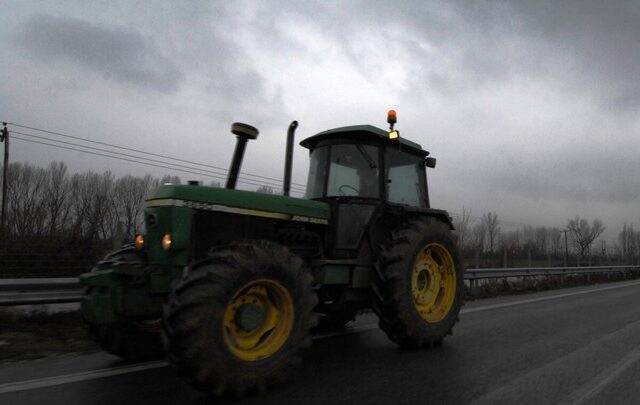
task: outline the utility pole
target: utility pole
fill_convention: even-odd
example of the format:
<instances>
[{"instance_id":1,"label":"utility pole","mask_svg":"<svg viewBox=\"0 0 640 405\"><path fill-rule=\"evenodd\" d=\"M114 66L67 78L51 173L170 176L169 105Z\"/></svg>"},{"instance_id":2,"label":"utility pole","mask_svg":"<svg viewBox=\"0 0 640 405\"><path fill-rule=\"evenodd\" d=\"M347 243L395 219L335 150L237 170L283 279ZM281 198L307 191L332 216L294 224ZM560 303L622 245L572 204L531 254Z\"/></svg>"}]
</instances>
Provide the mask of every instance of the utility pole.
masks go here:
<instances>
[{"instance_id":1,"label":"utility pole","mask_svg":"<svg viewBox=\"0 0 640 405\"><path fill-rule=\"evenodd\" d=\"M3 121L3 128L0 134L0 142L4 142L4 155L3 172L2 195L2 201L0 227L0 234L4 240L6 233L5 234L6 212L7 184L7 174L9 155L9 133L7 129L7 123Z\"/></svg>"},{"instance_id":2,"label":"utility pole","mask_svg":"<svg viewBox=\"0 0 640 405\"><path fill-rule=\"evenodd\" d=\"M568 255L568 250L567 235L568 229L563 229L565 230L560 231L564 233L565 241L565 248L564 263L564 267L567 267Z\"/></svg>"}]
</instances>

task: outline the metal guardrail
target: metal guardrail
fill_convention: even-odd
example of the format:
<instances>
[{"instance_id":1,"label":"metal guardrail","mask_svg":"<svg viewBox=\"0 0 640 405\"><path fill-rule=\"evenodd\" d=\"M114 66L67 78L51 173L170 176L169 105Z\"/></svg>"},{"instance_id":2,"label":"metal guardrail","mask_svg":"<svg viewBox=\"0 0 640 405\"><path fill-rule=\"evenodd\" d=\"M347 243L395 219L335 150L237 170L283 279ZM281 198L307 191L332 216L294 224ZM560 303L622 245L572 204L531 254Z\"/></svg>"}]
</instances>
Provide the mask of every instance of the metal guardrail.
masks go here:
<instances>
[{"instance_id":1,"label":"metal guardrail","mask_svg":"<svg viewBox=\"0 0 640 405\"><path fill-rule=\"evenodd\" d=\"M593 266L589 267L548 267L526 268L491 268L469 269L465 270L465 280L469 280L469 287L473 290L478 280L486 279L509 278L522 278L524 283L530 277L542 277L559 276L562 280L565 276L574 275L582 275L619 273L623 274L640 272L640 266Z\"/></svg>"},{"instance_id":2,"label":"metal guardrail","mask_svg":"<svg viewBox=\"0 0 640 405\"><path fill-rule=\"evenodd\" d=\"M11 279L0 279L0 306L34 305L72 303L80 301L82 296L81 291L81 287L78 278L33 278Z\"/></svg>"},{"instance_id":3,"label":"metal guardrail","mask_svg":"<svg viewBox=\"0 0 640 405\"><path fill-rule=\"evenodd\" d=\"M490 268L468 269L465 272L465 280L471 280L512 277L543 276L568 275L583 274L606 273L613 273L636 272L640 272L640 266L594 266L590 267L548 267L526 268Z\"/></svg>"},{"instance_id":4,"label":"metal guardrail","mask_svg":"<svg viewBox=\"0 0 640 405\"><path fill-rule=\"evenodd\" d=\"M27 278L25 279L0 279L0 306L35 305L68 303L79 302L82 296L80 284L78 278ZM490 268L466 269L464 278L469 281L472 289L477 280L503 278L520 278L548 276L563 276L583 274L632 273L640 273L640 266L594 266L592 267L548 267L526 268Z\"/></svg>"}]
</instances>

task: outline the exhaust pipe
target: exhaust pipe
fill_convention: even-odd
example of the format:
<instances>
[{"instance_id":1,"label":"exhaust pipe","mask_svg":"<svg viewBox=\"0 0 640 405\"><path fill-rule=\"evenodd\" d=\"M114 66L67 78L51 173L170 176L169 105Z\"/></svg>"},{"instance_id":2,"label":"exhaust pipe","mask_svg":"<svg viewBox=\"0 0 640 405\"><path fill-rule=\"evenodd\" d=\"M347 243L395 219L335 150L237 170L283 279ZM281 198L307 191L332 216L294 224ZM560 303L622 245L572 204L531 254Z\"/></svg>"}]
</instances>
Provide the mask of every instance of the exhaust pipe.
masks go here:
<instances>
[{"instance_id":1,"label":"exhaust pipe","mask_svg":"<svg viewBox=\"0 0 640 405\"><path fill-rule=\"evenodd\" d=\"M226 189L235 189L237 180L247 143L249 139L256 139L259 133L258 129L252 126L242 123L237 122L232 124L231 128L231 132L237 136L237 141L236 146L232 160L226 185Z\"/></svg>"},{"instance_id":2,"label":"exhaust pipe","mask_svg":"<svg viewBox=\"0 0 640 405\"><path fill-rule=\"evenodd\" d=\"M286 153L285 160L284 179L283 186L283 196L290 196L291 176L292 169L293 147L295 131L298 125L298 121L293 121L290 125L288 129L287 136Z\"/></svg>"}]
</instances>

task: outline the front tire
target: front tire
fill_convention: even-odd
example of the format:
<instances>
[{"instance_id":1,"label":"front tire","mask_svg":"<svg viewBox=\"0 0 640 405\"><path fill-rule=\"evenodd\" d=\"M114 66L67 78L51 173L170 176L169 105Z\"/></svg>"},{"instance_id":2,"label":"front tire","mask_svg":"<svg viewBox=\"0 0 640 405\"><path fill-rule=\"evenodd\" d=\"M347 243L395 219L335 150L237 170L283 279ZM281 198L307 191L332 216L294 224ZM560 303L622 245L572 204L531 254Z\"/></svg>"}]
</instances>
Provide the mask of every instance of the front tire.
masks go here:
<instances>
[{"instance_id":1,"label":"front tire","mask_svg":"<svg viewBox=\"0 0 640 405\"><path fill-rule=\"evenodd\" d=\"M99 324L86 321L89 333L95 342L105 351L129 361L137 361L156 360L165 357L160 331L160 319L158 319ZM109 253L94 269L94 271L114 266L133 265L144 265L146 258L143 253L137 250L131 245L126 245L116 251ZM85 290L86 296L90 297L99 293L99 287L90 287Z\"/></svg>"},{"instance_id":2,"label":"front tire","mask_svg":"<svg viewBox=\"0 0 640 405\"><path fill-rule=\"evenodd\" d=\"M226 246L214 250L207 259L195 264L174 288L165 309L163 324L166 348L170 359L191 381L199 390L217 395L230 395L241 396L250 391L263 391L286 378L300 362L300 350L311 343L309 330L316 323L313 312L317 299L311 288L312 278L301 260L284 247L270 242L260 241Z\"/></svg>"},{"instance_id":3,"label":"front tire","mask_svg":"<svg viewBox=\"0 0 640 405\"><path fill-rule=\"evenodd\" d=\"M393 233L384 244L376 268L377 277L373 284L374 298L374 309L379 317L379 326L391 340L406 348L430 347L441 343L445 336L452 333L452 328L457 321L462 301L464 273L454 236L447 225L433 218L411 220Z\"/></svg>"}]
</instances>

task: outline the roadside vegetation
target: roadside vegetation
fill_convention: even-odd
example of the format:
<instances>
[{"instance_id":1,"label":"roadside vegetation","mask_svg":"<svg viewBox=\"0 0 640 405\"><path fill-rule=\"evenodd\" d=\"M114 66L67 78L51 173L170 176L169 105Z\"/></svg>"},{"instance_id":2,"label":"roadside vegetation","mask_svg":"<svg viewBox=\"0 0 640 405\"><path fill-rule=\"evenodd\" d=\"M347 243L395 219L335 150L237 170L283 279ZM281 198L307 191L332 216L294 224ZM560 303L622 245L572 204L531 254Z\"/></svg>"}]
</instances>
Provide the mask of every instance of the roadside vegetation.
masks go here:
<instances>
[{"instance_id":1,"label":"roadside vegetation","mask_svg":"<svg viewBox=\"0 0 640 405\"><path fill-rule=\"evenodd\" d=\"M167 182L179 184L182 180L175 176L154 177L129 175L117 178L111 172L97 173L93 172L71 173L63 162L52 162L46 169L25 163L13 162L7 172L7 205L6 224L0 248L0 277L51 277L74 276L86 271L108 251L133 240L136 233L144 232L143 202L160 185ZM598 239L606 228L600 220L576 216L554 227L534 226L501 221L497 213L489 212L474 217L465 207L462 212L453 215L463 262L466 267L521 267L611 265L627 265L640 263L640 234L631 223L624 225L615 242ZM258 186L256 191L273 194L277 192L271 185ZM209 186L220 186L220 182L214 181Z\"/></svg>"},{"instance_id":2,"label":"roadside vegetation","mask_svg":"<svg viewBox=\"0 0 640 405\"><path fill-rule=\"evenodd\" d=\"M54 313L40 312L25 312L17 308L0 310L0 363L34 359L76 353L101 351L89 335L78 311L71 311ZM469 287L465 287L465 300L469 301L507 295L525 294L540 291L590 285L615 281L629 280L640 276L616 274L602 275L602 274L566 276L561 282L560 277L546 277L530 278L526 281L520 280L492 280L480 283L471 291Z\"/></svg>"},{"instance_id":3,"label":"roadside vegetation","mask_svg":"<svg viewBox=\"0 0 640 405\"><path fill-rule=\"evenodd\" d=\"M95 351L99 350L88 334L85 326L78 311L61 312L57 313L35 312L26 313L18 309L5 309L0 314L0 363L10 361L26 360L70 353Z\"/></svg>"},{"instance_id":4,"label":"roadside vegetation","mask_svg":"<svg viewBox=\"0 0 640 405\"><path fill-rule=\"evenodd\" d=\"M181 183L178 177L125 176L117 178L110 172L69 173L65 163L54 162L44 169L25 163L12 163L8 168L6 226L0 240L0 277L72 277L89 270L106 252L132 240L135 234L144 231L143 200L160 185L167 182ZM501 221L496 213L488 212L476 217L464 208L454 218L459 247L466 267L547 267L601 265L640 265L640 232L634 230L633 224L625 224L614 242L598 239L606 228L601 221L576 216L554 227L538 227ZM89 336L78 312L47 313L5 309L0 311L0 362L43 357L65 353L93 351L98 349ZM587 275L558 278L529 278L525 280L501 279L478 283L472 292L467 286L465 294L467 300L590 284L622 279L621 275ZM278 191L265 184L255 191L272 194ZM210 186L221 186L216 181Z\"/></svg>"}]
</instances>

